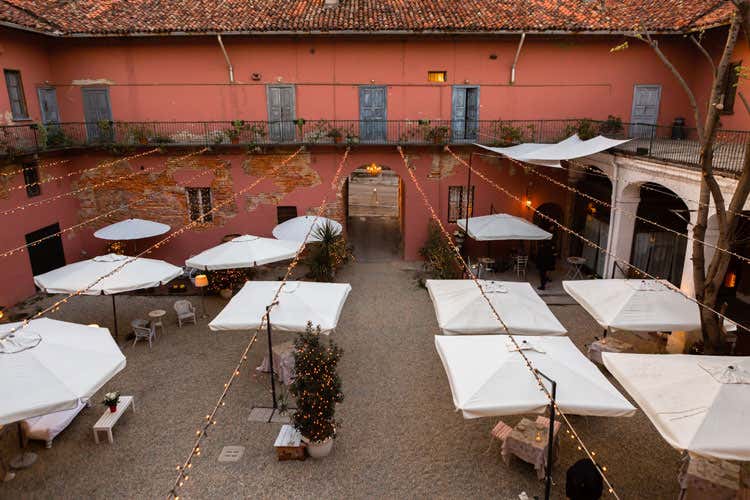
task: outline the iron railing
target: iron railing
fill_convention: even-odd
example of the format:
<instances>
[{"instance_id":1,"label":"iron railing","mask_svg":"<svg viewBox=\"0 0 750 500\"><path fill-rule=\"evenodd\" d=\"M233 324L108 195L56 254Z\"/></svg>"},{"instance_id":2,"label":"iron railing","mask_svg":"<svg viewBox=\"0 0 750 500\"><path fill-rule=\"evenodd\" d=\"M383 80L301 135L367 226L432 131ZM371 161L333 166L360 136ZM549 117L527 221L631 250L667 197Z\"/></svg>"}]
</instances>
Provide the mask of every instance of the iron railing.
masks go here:
<instances>
[{"instance_id":1,"label":"iron railing","mask_svg":"<svg viewBox=\"0 0 750 500\"><path fill-rule=\"evenodd\" d=\"M507 146L524 142L553 143L577 133L584 139L600 134L613 138L633 139L617 148L620 152L696 168L699 162L700 150L696 129L682 126L666 126L622 123L618 121L597 121L585 119L549 120L484 120L475 122L440 120L363 121L357 120L300 120L269 122L263 121L133 122L71 122L43 125L37 124L0 126L0 156L13 156L77 148L124 146L206 146L319 145L430 145L480 143L490 145ZM750 131L722 130L718 133L714 153L714 165L717 170L733 173L741 172L745 149L750 138Z\"/></svg>"}]
</instances>

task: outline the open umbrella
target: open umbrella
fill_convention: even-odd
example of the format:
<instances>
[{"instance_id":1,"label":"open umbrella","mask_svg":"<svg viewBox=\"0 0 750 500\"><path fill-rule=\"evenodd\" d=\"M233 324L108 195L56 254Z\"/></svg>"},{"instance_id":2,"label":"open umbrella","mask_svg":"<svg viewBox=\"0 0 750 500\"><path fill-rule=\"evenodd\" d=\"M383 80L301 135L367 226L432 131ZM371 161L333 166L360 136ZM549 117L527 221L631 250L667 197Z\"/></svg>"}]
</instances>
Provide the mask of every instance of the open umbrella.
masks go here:
<instances>
[{"instance_id":1,"label":"open umbrella","mask_svg":"<svg viewBox=\"0 0 750 500\"><path fill-rule=\"evenodd\" d=\"M498 213L496 214L474 217L468 219L468 230L467 227L467 219L458 219L456 222L460 228L467 232L468 236L477 241L520 240L544 240L552 238L552 234L538 227L525 219L507 214Z\"/></svg>"},{"instance_id":2,"label":"open umbrella","mask_svg":"<svg viewBox=\"0 0 750 500\"><path fill-rule=\"evenodd\" d=\"M282 240L288 240L302 242L308 234L307 241L321 241L316 233L318 229L328 225L332 226L336 234L340 234L343 229L340 223L324 217L308 216L300 216L288 220L278 225L273 229L272 233L275 238ZM313 226L312 231L309 229Z\"/></svg>"},{"instance_id":3,"label":"open umbrella","mask_svg":"<svg viewBox=\"0 0 750 500\"><path fill-rule=\"evenodd\" d=\"M750 461L750 434L747 430L747 423L750 418L750 357L726 357L722 356L603 353L602 357L605 366L635 400L665 440L675 448L721 459Z\"/></svg>"},{"instance_id":4,"label":"open umbrella","mask_svg":"<svg viewBox=\"0 0 750 500\"><path fill-rule=\"evenodd\" d=\"M502 334L507 333L494 315L490 307L473 280L426 280L426 286L433 304L439 325L444 334ZM530 335L564 335L567 331L529 283L521 282L507 282L480 280L479 283L495 309L513 334Z\"/></svg>"},{"instance_id":5,"label":"open umbrella","mask_svg":"<svg viewBox=\"0 0 750 500\"><path fill-rule=\"evenodd\" d=\"M165 224L141 219L128 219L106 226L93 233L96 238L108 240L132 240L153 237L166 233L170 230L170 226Z\"/></svg>"},{"instance_id":6,"label":"open umbrella","mask_svg":"<svg viewBox=\"0 0 750 500\"><path fill-rule=\"evenodd\" d=\"M186 260L186 266L203 270L214 270L255 267L270 263L294 258L302 244L298 241L291 241L247 235L242 235L222 244L208 249L193 257Z\"/></svg>"},{"instance_id":7,"label":"open umbrella","mask_svg":"<svg viewBox=\"0 0 750 500\"><path fill-rule=\"evenodd\" d=\"M114 294L140 289L155 287L166 283L179 276L184 272L181 268L160 260L132 257L116 254L107 254L71 264L34 277L35 284L43 291L47 293L73 293L80 290L87 295L97 295L101 294L112 295L113 310L115 325L115 335L117 336L117 323L116 306ZM113 274L97 282L101 278L109 273Z\"/></svg>"}]
</instances>

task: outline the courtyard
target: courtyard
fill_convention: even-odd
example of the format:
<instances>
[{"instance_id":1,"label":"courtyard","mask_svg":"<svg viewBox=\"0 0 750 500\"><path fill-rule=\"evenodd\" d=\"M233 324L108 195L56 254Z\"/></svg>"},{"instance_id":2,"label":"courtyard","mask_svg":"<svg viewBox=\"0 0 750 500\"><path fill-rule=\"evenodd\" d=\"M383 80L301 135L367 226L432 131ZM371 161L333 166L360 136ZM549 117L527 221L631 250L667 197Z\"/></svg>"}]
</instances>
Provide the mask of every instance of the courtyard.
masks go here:
<instances>
[{"instance_id":1,"label":"courtyard","mask_svg":"<svg viewBox=\"0 0 750 500\"><path fill-rule=\"evenodd\" d=\"M392 261L348 264L336 277L336 281L350 283L353 288L332 338L345 350L339 367L345 399L336 412L342 422L332 455L322 460L278 462L272 445L282 424L248 421L251 408L271 403L267 375L255 372L267 348L263 339L253 347L244 370L217 416L181 494L186 498L323 498L392 498L415 497L515 499L524 490L531 498L544 490L530 465L515 459L508 467L501 461L499 444L489 434L497 418L466 420L454 408L446 376L433 342L439 330L428 294L414 279L419 264ZM111 389L135 397L136 411L126 413L114 431L114 444L94 444L92 426L104 409L99 403L85 409L47 450L42 442L30 441L29 449L39 454L39 460L0 488L1 498L160 498L168 494L175 476L175 468L192 447L195 430L214 403L249 337L245 332L209 332L205 319L179 329L170 313L151 350L145 343L120 342L128 366L92 398L96 404ZM680 454L665 442L640 410L631 418L570 417L585 443L596 453L621 498L676 498ZM50 318L111 326L110 297L78 297ZM602 332L591 318L579 305L550 305L579 349ZM128 295L119 297L118 310L122 326L158 307L170 311L174 297ZM554 475L553 498L564 498L565 470L583 456L572 439L562 439ZM224 445L244 446L244 454L236 463L219 463L217 459ZM14 428L3 436L1 453L9 458L19 451ZM227 302L218 297L207 297L209 317L215 316ZM292 339L292 334L274 333L274 343ZM44 297L37 305L49 304L55 297ZM513 426L522 416L503 419ZM607 377L623 394L627 394L612 377ZM200 297L189 297L199 307ZM559 284L559 271L551 284Z\"/></svg>"}]
</instances>

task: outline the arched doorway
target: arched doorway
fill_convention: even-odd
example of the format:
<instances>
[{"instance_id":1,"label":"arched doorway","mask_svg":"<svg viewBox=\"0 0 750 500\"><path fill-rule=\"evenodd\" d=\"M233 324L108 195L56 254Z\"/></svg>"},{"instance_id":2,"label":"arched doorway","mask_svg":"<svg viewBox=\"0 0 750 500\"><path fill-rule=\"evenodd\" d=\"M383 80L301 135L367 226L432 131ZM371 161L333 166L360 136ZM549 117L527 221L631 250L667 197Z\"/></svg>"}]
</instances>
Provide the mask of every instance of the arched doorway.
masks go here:
<instances>
[{"instance_id":1,"label":"arched doorway","mask_svg":"<svg viewBox=\"0 0 750 500\"><path fill-rule=\"evenodd\" d=\"M356 168L347 178L344 189L346 208L347 237L354 249L355 259L364 262L386 261L403 258L403 183L401 177L388 167L373 164Z\"/></svg>"},{"instance_id":2,"label":"arched doorway","mask_svg":"<svg viewBox=\"0 0 750 500\"><path fill-rule=\"evenodd\" d=\"M690 216L688 208L679 196L664 186L650 182L642 185L640 189L640 200L636 214L642 218L635 222L630 262L636 267L658 278L666 279L675 285L680 287L683 271L687 239L679 234L686 235ZM641 219L652 221L665 228L658 227Z\"/></svg>"},{"instance_id":3,"label":"arched doorway","mask_svg":"<svg viewBox=\"0 0 750 500\"><path fill-rule=\"evenodd\" d=\"M572 226L574 230L602 248L608 248L608 241L610 221L610 210L608 206L594 202L590 198L577 194L574 196ZM610 203L612 196L612 184L608 176L597 167L588 167L575 185L578 190L598 200ZM596 248L585 244L580 238L570 238L570 256L580 256L586 259L585 267L598 276L605 276L605 254Z\"/></svg>"}]
</instances>

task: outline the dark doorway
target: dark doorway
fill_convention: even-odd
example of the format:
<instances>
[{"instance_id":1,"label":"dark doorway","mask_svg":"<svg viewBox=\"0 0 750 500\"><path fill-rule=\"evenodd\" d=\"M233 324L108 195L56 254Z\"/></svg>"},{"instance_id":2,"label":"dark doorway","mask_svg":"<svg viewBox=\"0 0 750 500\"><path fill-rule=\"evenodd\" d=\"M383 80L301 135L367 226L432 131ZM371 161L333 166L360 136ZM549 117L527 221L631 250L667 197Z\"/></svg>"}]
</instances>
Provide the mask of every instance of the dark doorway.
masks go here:
<instances>
[{"instance_id":1,"label":"dark doorway","mask_svg":"<svg viewBox=\"0 0 750 500\"><path fill-rule=\"evenodd\" d=\"M385 167L379 171L371 165L369 173L365 167L355 170L349 177L345 186L348 241L353 245L355 256L358 260L366 262L385 261L402 258L402 219L403 193L401 177Z\"/></svg>"},{"instance_id":2,"label":"dark doorway","mask_svg":"<svg viewBox=\"0 0 750 500\"><path fill-rule=\"evenodd\" d=\"M33 276L45 273L66 265L63 247L62 240L59 234L60 228L58 223L56 223L30 233L26 234L25 238L27 244L38 243L28 247L28 252Z\"/></svg>"},{"instance_id":3,"label":"dark doorway","mask_svg":"<svg viewBox=\"0 0 750 500\"><path fill-rule=\"evenodd\" d=\"M574 230L602 248L608 248L608 239L610 220L610 210L608 206L595 202L584 196L576 194L574 200L574 208L572 222ZM596 199L611 203L612 185L607 175L595 167L587 167L583 173L577 172L578 180L576 184L577 189ZM597 276L604 277L605 254L596 248L585 244L578 238L569 238L569 256L580 256L586 259L585 267Z\"/></svg>"}]
</instances>

